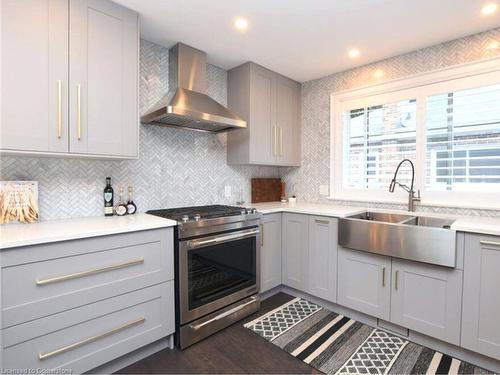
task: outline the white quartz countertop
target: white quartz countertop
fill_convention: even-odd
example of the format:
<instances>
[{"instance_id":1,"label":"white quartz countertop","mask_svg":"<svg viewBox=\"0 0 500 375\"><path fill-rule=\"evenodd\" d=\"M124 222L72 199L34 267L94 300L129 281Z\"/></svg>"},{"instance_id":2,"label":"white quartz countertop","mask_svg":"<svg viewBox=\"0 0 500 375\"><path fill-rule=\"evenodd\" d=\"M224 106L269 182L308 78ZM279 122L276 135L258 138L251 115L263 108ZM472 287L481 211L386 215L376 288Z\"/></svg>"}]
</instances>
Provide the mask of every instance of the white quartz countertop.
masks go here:
<instances>
[{"instance_id":1,"label":"white quartz countertop","mask_svg":"<svg viewBox=\"0 0 500 375\"><path fill-rule=\"evenodd\" d=\"M31 224L16 224L0 226L0 249L4 249L23 246L54 242L122 233L176 226L178 222L143 213L139 213L134 215L118 217L95 217L72 219L54 220Z\"/></svg>"},{"instance_id":2,"label":"white quartz countertop","mask_svg":"<svg viewBox=\"0 0 500 375\"><path fill-rule=\"evenodd\" d=\"M260 203L252 204L251 207L255 208L260 212L264 214L279 212L287 212L334 217L344 217L364 212L367 209L363 207L357 207L338 205L319 204L301 203L297 203L293 204L277 202L269 202L267 203Z\"/></svg>"},{"instance_id":3,"label":"white quartz countertop","mask_svg":"<svg viewBox=\"0 0 500 375\"><path fill-rule=\"evenodd\" d=\"M500 236L500 217L462 216L423 212L413 212L373 208L348 206L339 205L319 204L297 203L293 204L277 202L270 202L266 203L258 203L249 205L264 214L283 212L287 212L343 218L344 217L358 214L367 211L377 212L396 213L415 216L428 216L455 219L451 227L452 230L458 231Z\"/></svg>"}]
</instances>

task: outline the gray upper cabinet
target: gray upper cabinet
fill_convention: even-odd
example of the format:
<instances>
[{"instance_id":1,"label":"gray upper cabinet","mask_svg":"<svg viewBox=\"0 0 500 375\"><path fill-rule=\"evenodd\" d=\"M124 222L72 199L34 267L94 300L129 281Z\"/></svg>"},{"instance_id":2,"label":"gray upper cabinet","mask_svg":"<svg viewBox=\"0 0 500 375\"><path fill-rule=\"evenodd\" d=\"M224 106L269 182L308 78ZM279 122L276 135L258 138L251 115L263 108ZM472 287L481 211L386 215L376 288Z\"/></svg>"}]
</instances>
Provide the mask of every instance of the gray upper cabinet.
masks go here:
<instances>
[{"instance_id":1,"label":"gray upper cabinet","mask_svg":"<svg viewBox=\"0 0 500 375\"><path fill-rule=\"evenodd\" d=\"M337 296L337 234L338 220L334 218L315 216L309 217L309 253L308 292L313 295L332 302L336 302Z\"/></svg>"},{"instance_id":2,"label":"gray upper cabinet","mask_svg":"<svg viewBox=\"0 0 500 375\"><path fill-rule=\"evenodd\" d=\"M462 332L461 345L466 348L496 359L500 360L500 326L499 322L500 312L500 301L499 297L500 283L500 237L485 236L466 234L465 239L465 247L463 295Z\"/></svg>"},{"instance_id":3,"label":"gray upper cabinet","mask_svg":"<svg viewBox=\"0 0 500 375\"><path fill-rule=\"evenodd\" d=\"M337 299L339 304L382 319L389 320L390 315L391 283L391 258L383 256L339 247L338 270L338 295Z\"/></svg>"},{"instance_id":4,"label":"gray upper cabinet","mask_svg":"<svg viewBox=\"0 0 500 375\"><path fill-rule=\"evenodd\" d=\"M0 116L0 149L5 150L35 152L43 151L54 152L68 152L68 25L68 0L2 0L0 4L1 26L1 70L0 87L1 93Z\"/></svg>"},{"instance_id":5,"label":"gray upper cabinet","mask_svg":"<svg viewBox=\"0 0 500 375\"><path fill-rule=\"evenodd\" d=\"M1 151L5 153L17 153L124 158L137 157L138 151L138 17L136 13L107 0L2 0L2 62Z\"/></svg>"},{"instance_id":6,"label":"gray upper cabinet","mask_svg":"<svg viewBox=\"0 0 500 375\"><path fill-rule=\"evenodd\" d=\"M462 296L462 271L448 268L401 260L392 259L392 268L391 316L390 321L394 323L456 345L460 344L460 331Z\"/></svg>"},{"instance_id":7,"label":"gray upper cabinet","mask_svg":"<svg viewBox=\"0 0 500 375\"><path fill-rule=\"evenodd\" d=\"M300 146L300 84L256 64L249 62L233 69L228 72L228 106L247 121L248 129L235 130L228 133L228 149L227 159L229 164L255 164L260 165L299 166L301 153Z\"/></svg>"},{"instance_id":8,"label":"gray upper cabinet","mask_svg":"<svg viewBox=\"0 0 500 375\"><path fill-rule=\"evenodd\" d=\"M308 215L295 214L291 213L283 213L282 221L282 231L283 235L282 242L282 248L283 284L299 290L308 290L308 264L309 256L308 251L309 239L308 227L309 219Z\"/></svg>"},{"instance_id":9,"label":"gray upper cabinet","mask_svg":"<svg viewBox=\"0 0 500 375\"><path fill-rule=\"evenodd\" d=\"M262 220L261 235L260 268L260 291L264 292L282 284L282 258L281 254L282 242L281 213L263 215L264 216Z\"/></svg>"}]
</instances>

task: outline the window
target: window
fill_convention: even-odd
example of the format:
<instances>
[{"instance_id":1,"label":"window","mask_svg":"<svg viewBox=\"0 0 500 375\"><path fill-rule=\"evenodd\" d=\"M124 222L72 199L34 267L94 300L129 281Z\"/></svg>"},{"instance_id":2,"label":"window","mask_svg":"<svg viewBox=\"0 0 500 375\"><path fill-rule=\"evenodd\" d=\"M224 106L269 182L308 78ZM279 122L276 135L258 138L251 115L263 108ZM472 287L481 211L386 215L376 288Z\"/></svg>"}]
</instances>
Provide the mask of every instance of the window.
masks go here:
<instances>
[{"instance_id":1,"label":"window","mask_svg":"<svg viewBox=\"0 0 500 375\"><path fill-rule=\"evenodd\" d=\"M484 207L500 207L500 200L497 196L500 191L500 65L497 58L477 63L460 66L367 88L332 95L331 191L333 199L403 202L407 201L407 193L398 188L394 195L387 191L398 163L405 158L412 160L415 165L415 188L422 190L422 204ZM411 180L411 169L405 164L398 173L398 181L408 185Z\"/></svg>"}]
</instances>

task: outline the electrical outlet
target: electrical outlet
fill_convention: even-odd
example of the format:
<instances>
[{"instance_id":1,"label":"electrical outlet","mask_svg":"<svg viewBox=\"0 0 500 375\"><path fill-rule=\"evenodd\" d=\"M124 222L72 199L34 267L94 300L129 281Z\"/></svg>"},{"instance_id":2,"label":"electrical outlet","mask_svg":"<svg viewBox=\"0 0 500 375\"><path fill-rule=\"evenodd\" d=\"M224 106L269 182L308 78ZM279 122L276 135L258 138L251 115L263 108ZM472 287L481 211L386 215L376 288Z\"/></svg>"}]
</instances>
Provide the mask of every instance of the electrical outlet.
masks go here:
<instances>
[{"instance_id":1,"label":"electrical outlet","mask_svg":"<svg viewBox=\"0 0 500 375\"><path fill-rule=\"evenodd\" d=\"M231 186L227 185L226 185L224 189L224 194L226 198L231 198L232 194L232 190Z\"/></svg>"},{"instance_id":2,"label":"electrical outlet","mask_svg":"<svg viewBox=\"0 0 500 375\"><path fill-rule=\"evenodd\" d=\"M320 185L319 188L319 194L325 196L327 196L329 193L329 186L327 185Z\"/></svg>"}]
</instances>

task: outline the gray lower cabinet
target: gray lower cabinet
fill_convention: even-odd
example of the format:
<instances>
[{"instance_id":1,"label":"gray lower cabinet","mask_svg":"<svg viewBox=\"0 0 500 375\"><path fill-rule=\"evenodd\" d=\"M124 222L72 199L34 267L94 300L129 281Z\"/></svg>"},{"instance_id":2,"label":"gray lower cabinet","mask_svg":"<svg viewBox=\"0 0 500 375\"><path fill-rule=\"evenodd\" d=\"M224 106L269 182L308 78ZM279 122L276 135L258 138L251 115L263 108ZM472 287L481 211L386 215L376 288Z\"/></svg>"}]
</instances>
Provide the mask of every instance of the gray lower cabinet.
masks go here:
<instances>
[{"instance_id":1,"label":"gray lower cabinet","mask_svg":"<svg viewBox=\"0 0 500 375\"><path fill-rule=\"evenodd\" d=\"M338 293L337 300L339 304L382 319L389 320L390 314L391 284L391 258L389 257L339 247L338 266Z\"/></svg>"},{"instance_id":2,"label":"gray lower cabinet","mask_svg":"<svg viewBox=\"0 0 500 375\"><path fill-rule=\"evenodd\" d=\"M334 218L318 216L309 216L309 246L308 251L309 255L308 292L313 295L335 303L337 299L337 250L338 220Z\"/></svg>"},{"instance_id":3,"label":"gray lower cabinet","mask_svg":"<svg viewBox=\"0 0 500 375\"><path fill-rule=\"evenodd\" d=\"M69 368L78 373L87 371L173 333L175 329L174 314L174 283L173 228L164 228L6 249L0 251L1 290L0 313L1 320L0 343L0 368Z\"/></svg>"},{"instance_id":4,"label":"gray lower cabinet","mask_svg":"<svg viewBox=\"0 0 500 375\"><path fill-rule=\"evenodd\" d=\"M396 324L456 345L460 345L460 331L462 296L462 271L460 270L395 259L392 259L392 281L390 321Z\"/></svg>"},{"instance_id":5,"label":"gray lower cabinet","mask_svg":"<svg viewBox=\"0 0 500 375\"><path fill-rule=\"evenodd\" d=\"M262 221L261 234L260 269L260 291L264 292L282 284L282 226L281 213L265 214Z\"/></svg>"},{"instance_id":6,"label":"gray lower cabinet","mask_svg":"<svg viewBox=\"0 0 500 375\"><path fill-rule=\"evenodd\" d=\"M282 231L283 235L282 242L282 255L283 277L283 284L296 289L304 291L308 290L308 274L309 268L308 264L309 258L309 235L308 230L309 216L300 214L288 213L283 213L282 220Z\"/></svg>"},{"instance_id":7,"label":"gray lower cabinet","mask_svg":"<svg viewBox=\"0 0 500 375\"><path fill-rule=\"evenodd\" d=\"M465 250L464 267L462 332L461 345L466 348L493 358L500 360L500 255L500 237L465 234Z\"/></svg>"}]
</instances>

